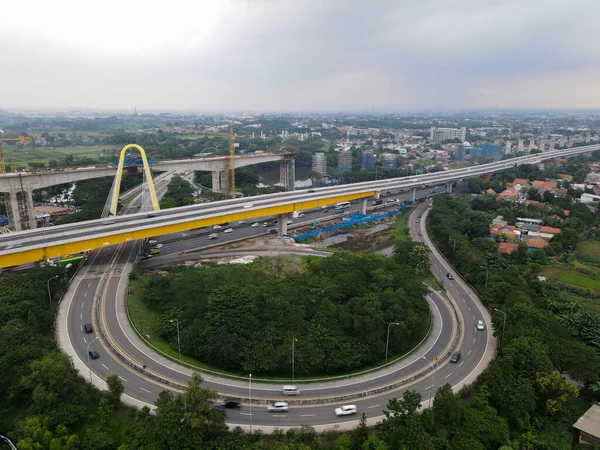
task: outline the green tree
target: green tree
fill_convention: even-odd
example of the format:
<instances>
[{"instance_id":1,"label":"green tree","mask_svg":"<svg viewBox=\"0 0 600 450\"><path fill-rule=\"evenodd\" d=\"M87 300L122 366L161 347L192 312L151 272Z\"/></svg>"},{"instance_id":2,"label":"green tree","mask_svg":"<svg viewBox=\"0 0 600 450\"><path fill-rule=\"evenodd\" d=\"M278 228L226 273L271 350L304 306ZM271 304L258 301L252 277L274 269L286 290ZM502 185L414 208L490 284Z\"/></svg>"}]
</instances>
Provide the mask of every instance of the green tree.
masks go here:
<instances>
[{"instance_id":1,"label":"green tree","mask_svg":"<svg viewBox=\"0 0 600 450\"><path fill-rule=\"evenodd\" d=\"M577 397L579 393L576 387L556 372L552 371L544 374L540 374L537 378L536 383L537 388L541 394L541 399L545 406L546 414L553 415L560 411L565 404Z\"/></svg>"},{"instance_id":2,"label":"green tree","mask_svg":"<svg viewBox=\"0 0 600 450\"><path fill-rule=\"evenodd\" d=\"M110 375L106 378L106 381L109 393L109 399L114 408L117 409L120 404L120 400L121 396L124 391L123 383L122 382L118 375L114 374Z\"/></svg>"}]
</instances>

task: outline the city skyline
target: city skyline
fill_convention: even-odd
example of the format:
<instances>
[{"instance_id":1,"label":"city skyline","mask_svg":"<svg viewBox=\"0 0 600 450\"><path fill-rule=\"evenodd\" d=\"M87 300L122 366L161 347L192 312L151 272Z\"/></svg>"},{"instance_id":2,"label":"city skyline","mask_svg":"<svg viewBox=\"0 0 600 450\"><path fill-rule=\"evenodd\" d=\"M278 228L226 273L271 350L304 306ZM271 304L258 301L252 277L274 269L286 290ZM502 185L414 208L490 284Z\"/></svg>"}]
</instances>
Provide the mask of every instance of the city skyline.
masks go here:
<instances>
[{"instance_id":1,"label":"city skyline","mask_svg":"<svg viewBox=\"0 0 600 450\"><path fill-rule=\"evenodd\" d=\"M373 3L332 1L275 2L267 0L204 2L172 1L167 8L148 2L105 2L101 9L68 0L51 4L30 0L4 6L0 24L0 45L4 50L0 109L74 109L131 110L133 106L147 110L226 111L372 111L470 109L593 109L600 107L600 88L595 81L600 74L600 44L590 37L598 26L600 5L588 0L571 1L567 11L564 1L458 1L450 8L445 2L434 0L425 5L385 1Z\"/></svg>"}]
</instances>

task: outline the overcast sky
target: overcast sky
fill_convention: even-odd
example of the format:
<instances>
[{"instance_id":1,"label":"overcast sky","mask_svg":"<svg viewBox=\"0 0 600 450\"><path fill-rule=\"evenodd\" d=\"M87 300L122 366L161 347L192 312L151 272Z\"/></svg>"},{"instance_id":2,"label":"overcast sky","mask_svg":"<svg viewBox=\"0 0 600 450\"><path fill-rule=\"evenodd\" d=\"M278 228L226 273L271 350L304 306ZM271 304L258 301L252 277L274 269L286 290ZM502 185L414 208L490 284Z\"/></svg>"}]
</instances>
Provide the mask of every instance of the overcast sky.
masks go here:
<instances>
[{"instance_id":1,"label":"overcast sky","mask_svg":"<svg viewBox=\"0 0 600 450\"><path fill-rule=\"evenodd\" d=\"M111 0L93 1L71 0L20 0L2 2L0 9L0 108L86 108L155 110L230 111L370 111L373 106L378 111L423 108L556 108L600 108L600 0L168 0Z\"/></svg>"}]
</instances>

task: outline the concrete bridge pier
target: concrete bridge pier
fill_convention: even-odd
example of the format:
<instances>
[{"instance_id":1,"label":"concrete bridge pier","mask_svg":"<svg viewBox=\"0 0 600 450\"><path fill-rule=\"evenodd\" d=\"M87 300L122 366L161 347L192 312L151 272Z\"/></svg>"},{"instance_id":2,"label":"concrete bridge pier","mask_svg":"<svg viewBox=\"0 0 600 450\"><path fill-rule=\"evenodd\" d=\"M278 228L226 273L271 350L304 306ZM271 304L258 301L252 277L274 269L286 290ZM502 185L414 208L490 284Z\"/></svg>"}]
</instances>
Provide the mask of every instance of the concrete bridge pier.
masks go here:
<instances>
[{"instance_id":1,"label":"concrete bridge pier","mask_svg":"<svg viewBox=\"0 0 600 450\"><path fill-rule=\"evenodd\" d=\"M452 192L453 187L453 183L452 182L448 182L446 185L446 193L451 194Z\"/></svg>"},{"instance_id":2,"label":"concrete bridge pier","mask_svg":"<svg viewBox=\"0 0 600 450\"><path fill-rule=\"evenodd\" d=\"M225 171L213 171L211 172L212 176L212 190L216 192L223 192L224 190L225 185L226 181L225 177L226 177Z\"/></svg>"},{"instance_id":3,"label":"concrete bridge pier","mask_svg":"<svg viewBox=\"0 0 600 450\"><path fill-rule=\"evenodd\" d=\"M22 231L23 229L21 225L21 216L18 204L17 193L17 189L11 189L4 195L9 197L11 213L12 223L9 224L9 226L12 225L15 231Z\"/></svg>"},{"instance_id":4,"label":"concrete bridge pier","mask_svg":"<svg viewBox=\"0 0 600 450\"><path fill-rule=\"evenodd\" d=\"M413 203L416 199L416 194L417 190L416 188L412 188L411 191L411 200Z\"/></svg>"},{"instance_id":5,"label":"concrete bridge pier","mask_svg":"<svg viewBox=\"0 0 600 450\"><path fill-rule=\"evenodd\" d=\"M27 203L26 208L28 220L29 229L33 229L37 228L37 223L34 212L34 206L32 194L32 190L30 189L26 191L26 197Z\"/></svg>"},{"instance_id":6,"label":"concrete bridge pier","mask_svg":"<svg viewBox=\"0 0 600 450\"><path fill-rule=\"evenodd\" d=\"M277 225L278 235L282 236L287 234L287 225L288 215L286 214L280 214L278 215L277 216L277 221L278 221Z\"/></svg>"},{"instance_id":7,"label":"concrete bridge pier","mask_svg":"<svg viewBox=\"0 0 600 450\"><path fill-rule=\"evenodd\" d=\"M362 214L366 215L367 213L367 208L368 198L362 198L360 199L359 200L359 210L360 214Z\"/></svg>"}]
</instances>

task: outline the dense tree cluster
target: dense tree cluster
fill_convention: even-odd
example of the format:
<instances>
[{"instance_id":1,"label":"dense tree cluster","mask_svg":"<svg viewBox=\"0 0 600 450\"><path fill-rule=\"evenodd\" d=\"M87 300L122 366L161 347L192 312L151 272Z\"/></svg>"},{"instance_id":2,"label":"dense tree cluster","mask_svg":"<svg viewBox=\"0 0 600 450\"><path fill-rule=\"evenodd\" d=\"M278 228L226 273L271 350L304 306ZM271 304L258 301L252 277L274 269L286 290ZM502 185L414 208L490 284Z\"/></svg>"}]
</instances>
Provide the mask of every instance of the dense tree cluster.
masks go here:
<instances>
[{"instance_id":1,"label":"dense tree cluster","mask_svg":"<svg viewBox=\"0 0 600 450\"><path fill-rule=\"evenodd\" d=\"M291 366L291 349L293 338L298 339L295 348L296 374L329 374L358 368L380 362L384 356L388 322L399 322L400 326L395 327L390 339L390 354L400 354L407 351L423 337L429 325L429 310L424 298L425 288L411 266L377 256L362 257L349 254L337 254L329 258L310 260L307 264L296 258L265 259L250 265L207 266L199 269L188 268L168 269L168 276L156 275L144 277L142 299L150 307L160 313L160 334L176 344L176 327L170 320L178 318L180 326L182 352L219 367L231 370L270 374L289 375Z\"/></svg>"}]
</instances>

